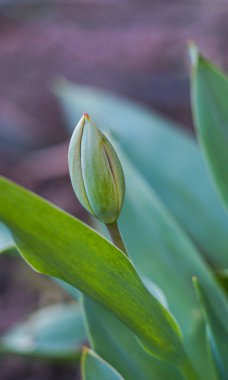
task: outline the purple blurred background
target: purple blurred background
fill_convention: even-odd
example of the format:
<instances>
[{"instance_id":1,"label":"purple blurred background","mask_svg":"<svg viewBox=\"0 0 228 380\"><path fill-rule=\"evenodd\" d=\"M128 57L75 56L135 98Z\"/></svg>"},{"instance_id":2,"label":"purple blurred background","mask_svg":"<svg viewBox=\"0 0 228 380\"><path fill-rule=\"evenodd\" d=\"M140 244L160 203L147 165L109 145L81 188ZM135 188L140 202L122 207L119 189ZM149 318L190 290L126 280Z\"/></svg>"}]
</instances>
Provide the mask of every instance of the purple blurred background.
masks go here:
<instances>
[{"instance_id":1,"label":"purple blurred background","mask_svg":"<svg viewBox=\"0 0 228 380\"><path fill-rule=\"evenodd\" d=\"M0 173L37 192L46 198L82 218L83 212L75 200L67 174L67 151L68 137L60 107L50 88L57 78L64 77L72 81L104 88L140 101L182 123L188 128L192 128L192 124L189 100L189 91L187 41L194 40L203 52L225 69L228 67L228 51L227 47L228 31L228 3L224 0L179 1L169 0L81 0L54 0L46 1L0 0ZM21 262L9 257L2 257L0 267L0 332L4 330L18 320L24 318L27 313L44 305L65 299L63 292L46 280L35 274ZM30 362L18 359L0 360L0 380L19 379L73 379L76 372L74 365L67 369L46 364Z\"/></svg>"}]
</instances>

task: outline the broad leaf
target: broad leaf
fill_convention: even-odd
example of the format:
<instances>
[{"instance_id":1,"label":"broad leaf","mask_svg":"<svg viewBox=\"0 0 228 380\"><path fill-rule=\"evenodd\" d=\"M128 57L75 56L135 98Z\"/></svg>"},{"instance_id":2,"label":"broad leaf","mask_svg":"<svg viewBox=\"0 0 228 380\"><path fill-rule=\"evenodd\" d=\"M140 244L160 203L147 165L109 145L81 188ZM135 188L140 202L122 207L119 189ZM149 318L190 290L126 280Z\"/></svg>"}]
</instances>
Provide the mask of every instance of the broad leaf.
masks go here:
<instances>
[{"instance_id":1,"label":"broad leaf","mask_svg":"<svg viewBox=\"0 0 228 380\"><path fill-rule=\"evenodd\" d=\"M197 275L201 280L204 287L209 290L214 300L224 305L226 301L210 270L189 238L183 230L164 206L158 197L122 151L118 149L118 154L122 163L126 179L126 196L123 211L120 218L120 227L131 257L141 276L151 279L162 289L167 298L170 309L180 324L183 332L186 347L200 373L204 374L209 379L214 377L207 355L204 333L203 318L192 287L192 276Z\"/></svg>"},{"instance_id":2,"label":"broad leaf","mask_svg":"<svg viewBox=\"0 0 228 380\"><path fill-rule=\"evenodd\" d=\"M170 364L156 359L149 356L135 337L133 333L115 317L108 311L89 297L83 295L83 304L85 312L86 324L88 327L88 334L90 343L95 351L122 374L126 380L157 380L165 380L169 377L169 380L181 380L182 378L179 372ZM143 278L143 281L148 290L167 308L167 300L160 288L155 285L152 281L147 278ZM105 236L107 235L107 230L102 230Z\"/></svg>"},{"instance_id":3,"label":"broad leaf","mask_svg":"<svg viewBox=\"0 0 228 380\"><path fill-rule=\"evenodd\" d=\"M192 45L190 49L192 60L192 104L195 121L195 125L197 129L199 140L202 146L212 174L221 196L228 208L228 109L227 105L228 93L228 78L220 71L202 56L198 51L195 45Z\"/></svg>"},{"instance_id":4,"label":"broad leaf","mask_svg":"<svg viewBox=\"0 0 228 380\"><path fill-rule=\"evenodd\" d=\"M146 178L172 212L197 244L208 256L210 260L217 268L228 267L228 241L227 237L228 223L228 217L220 203L214 190L205 164L200 151L192 137L180 130L178 125L162 117L146 108L124 98L118 97L108 92L85 86L71 84L65 80L57 86L56 90L64 110L71 133L83 112L88 112L103 131L111 131L118 140L135 165Z\"/></svg>"},{"instance_id":5,"label":"broad leaf","mask_svg":"<svg viewBox=\"0 0 228 380\"><path fill-rule=\"evenodd\" d=\"M217 312L223 314L226 319L226 323L224 323L219 319L217 314L215 309L216 305L210 295L205 292L201 286L197 278L194 278L194 283L196 292L204 313L205 318L207 322L208 334L208 338L211 346L211 350L214 357L217 368L221 379L223 380L227 380L228 374L228 324L227 326L228 315L227 310L220 308Z\"/></svg>"},{"instance_id":6,"label":"broad leaf","mask_svg":"<svg viewBox=\"0 0 228 380\"><path fill-rule=\"evenodd\" d=\"M100 357L93 351L90 349L85 348L83 351L82 358L81 366L82 370L82 380L124 380L124 378L112 367L105 361Z\"/></svg>"},{"instance_id":7,"label":"broad leaf","mask_svg":"<svg viewBox=\"0 0 228 380\"><path fill-rule=\"evenodd\" d=\"M44 308L34 313L24 322L17 324L3 335L0 339L0 355L17 355L50 360L70 360L74 361L79 359L82 345L86 342L86 337L83 320L80 308L74 304L60 304Z\"/></svg>"},{"instance_id":8,"label":"broad leaf","mask_svg":"<svg viewBox=\"0 0 228 380\"><path fill-rule=\"evenodd\" d=\"M184 354L179 334L179 328L170 314L147 290L142 283L129 259L120 251L100 235L78 220L65 213L39 197L3 178L0 181L0 218L10 229L20 253L31 266L38 271L61 279L76 287L107 308L139 336L142 341L154 355L174 362L179 365L184 358Z\"/></svg>"},{"instance_id":9,"label":"broad leaf","mask_svg":"<svg viewBox=\"0 0 228 380\"><path fill-rule=\"evenodd\" d=\"M146 352L141 345L132 332L108 311L89 297L83 297L83 302L89 334L88 333L89 339L93 349L116 369L127 380L168 380L181 380L182 378L179 372L169 363L155 359Z\"/></svg>"}]
</instances>

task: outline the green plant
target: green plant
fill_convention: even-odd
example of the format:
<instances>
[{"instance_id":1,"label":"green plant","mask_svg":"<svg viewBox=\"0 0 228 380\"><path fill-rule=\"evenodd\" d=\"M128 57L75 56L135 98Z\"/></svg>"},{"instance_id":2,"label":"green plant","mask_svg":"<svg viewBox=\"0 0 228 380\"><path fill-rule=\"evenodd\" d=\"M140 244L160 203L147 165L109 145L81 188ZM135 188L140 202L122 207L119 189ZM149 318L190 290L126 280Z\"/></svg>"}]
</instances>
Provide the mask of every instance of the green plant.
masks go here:
<instances>
[{"instance_id":1,"label":"green plant","mask_svg":"<svg viewBox=\"0 0 228 380\"><path fill-rule=\"evenodd\" d=\"M126 186L126 197L119 223L129 254L130 260L124 253L124 244L117 229L116 220L120 210L105 213L105 224L114 223L111 233L114 245L91 228L37 196L5 179L0 179L0 218L3 224L0 228L2 252L15 247L21 255L35 270L61 280L61 284L77 298L81 297L87 333L92 350L85 349L81 358L83 379L123 379L131 380L228 379L228 306L226 292L226 272L228 263L227 214L218 200L200 152L193 139L166 120L131 102L85 87L73 86L67 82L60 82L55 90L60 99L70 126L78 119L82 108L94 115L99 126L112 132L114 144L125 174ZM228 114L226 103L228 96L228 82L226 76L222 74L198 52L195 46L191 46L192 68L192 102L196 128L215 182L226 206L228 199ZM1 339L0 346L2 354L8 352L21 353L14 339L18 333L12 332ZM83 193L82 204L88 194L90 184L86 183L86 194L81 181L79 192ZM72 349L72 344L68 341L69 358L76 360L77 355ZM72 142L70 157L82 150ZM77 196L79 190L71 167L72 180ZM114 205L121 204L124 190L121 186L121 203L113 194ZM96 228L106 235L101 224L95 221ZM22 354L32 355L29 345ZM91 212L103 220L104 213ZM61 355L54 353L48 355L58 359ZM86 201L86 205L90 212L91 204ZM114 179L108 175L105 181ZM75 288L79 289L83 294L79 295ZM63 322L65 332L67 322ZM66 359L66 350L62 357ZM97 202L104 201L98 197ZM83 333L79 341L84 339Z\"/></svg>"}]
</instances>

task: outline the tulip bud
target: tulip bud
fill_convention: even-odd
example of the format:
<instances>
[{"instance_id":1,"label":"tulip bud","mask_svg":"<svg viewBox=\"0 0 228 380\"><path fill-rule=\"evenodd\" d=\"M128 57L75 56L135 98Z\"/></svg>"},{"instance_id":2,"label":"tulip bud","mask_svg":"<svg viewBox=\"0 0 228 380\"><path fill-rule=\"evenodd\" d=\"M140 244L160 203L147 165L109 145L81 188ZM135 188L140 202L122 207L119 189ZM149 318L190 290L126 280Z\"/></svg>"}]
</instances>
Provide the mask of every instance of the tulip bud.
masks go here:
<instances>
[{"instance_id":1,"label":"tulip bud","mask_svg":"<svg viewBox=\"0 0 228 380\"><path fill-rule=\"evenodd\" d=\"M110 224L116 221L120 213L123 202L125 190L125 185L123 171L117 155L112 145L91 120L88 114L84 113L77 125L71 139L69 149L69 169L72 185L76 195L83 206L94 216L106 224Z\"/></svg>"}]
</instances>

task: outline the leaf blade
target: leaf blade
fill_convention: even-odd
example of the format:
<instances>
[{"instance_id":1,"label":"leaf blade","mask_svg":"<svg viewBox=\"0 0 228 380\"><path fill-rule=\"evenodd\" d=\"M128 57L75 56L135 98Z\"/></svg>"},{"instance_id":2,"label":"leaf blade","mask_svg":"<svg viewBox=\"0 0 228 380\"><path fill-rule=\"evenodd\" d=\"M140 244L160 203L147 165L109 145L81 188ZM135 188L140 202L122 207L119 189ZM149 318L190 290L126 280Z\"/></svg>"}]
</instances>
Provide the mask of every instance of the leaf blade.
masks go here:
<instances>
[{"instance_id":1,"label":"leaf blade","mask_svg":"<svg viewBox=\"0 0 228 380\"><path fill-rule=\"evenodd\" d=\"M119 220L121 230L131 258L140 274L155 282L162 290L166 296L171 311L180 324L183 333L186 350L200 373L207 371L207 378L215 378L207 354L205 343L203 318L196 300L192 284L192 276L197 274L201 280L205 289L210 289L215 300L224 305L225 299L223 292L217 284L210 269L192 242L158 197L121 149L115 146L122 163L125 174L127 191L123 211Z\"/></svg>"},{"instance_id":2,"label":"leaf blade","mask_svg":"<svg viewBox=\"0 0 228 380\"><path fill-rule=\"evenodd\" d=\"M127 380L158 380L156 379L163 380L182 380L182 377L178 370L170 363L156 359L151 356L145 351L140 343L133 333L107 310L90 298L83 296L83 305L85 312L86 325L88 326L88 334L90 343L93 349L103 358L115 368Z\"/></svg>"},{"instance_id":3,"label":"leaf blade","mask_svg":"<svg viewBox=\"0 0 228 380\"><path fill-rule=\"evenodd\" d=\"M193 281L197 297L201 305L207 325L208 331L208 339L211 346L211 351L213 356L221 379L226 380L228 372L228 364L227 360L228 356L228 344L227 346L228 338L228 331L227 324L225 324L219 319L215 310L215 306L211 301L210 297L208 295L201 286L200 283L196 277L194 276ZM227 321L228 317L227 309L222 309L220 308L217 312L223 313Z\"/></svg>"},{"instance_id":4,"label":"leaf blade","mask_svg":"<svg viewBox=\"0 0 228 380\"><path fill-rule=\"evenodd\" d=\"M2 335L0 339L0 355L12 355L43 359L44 360L49 360L74 361L79 359L82 345L86 341L86 336L81 312L79 307L74 304L59 304L44 308L32 314L26 321L16 324Z\"/></svg>"},{"instance_id":5,"label":"leaf blade","mask_svg":"<svg viewBox=\"0 0 228 380\"><path fill-rule=\"evenodd\" d=\"M82 360L81 364L82 370L82 379L85 380L108 380L106 379L113 380L124 380L124 378L112 367L104 360L95 353L95 352L90 349L85 348L82 355Z\"/></svg>"},{"instance_id":6,"label":"leaf blade","mask_svg":"<svg viewBox=\"0 0 228 380\"><path fill-rule=\"evenodd\" d=\"M32 267L41 272L61 279L76 287L96 300L111 311L139 336L150 349L154 355L178 363L183 360L184 354L177 324L164 307L146 290L130 261L125 255L100 235L78 220L63 212L37 196L5 179L0 178L0 193L2 201L0 205L0 218L9 227L21 254ZM67 251L67 260L63 253ZM150 326L148 330L145 326Z\"/></svg>"},{"instance_id":7,"label":"leaf blade","mask_svg":"<svg viewBox=\"0 0 228 380\"><path fill-rule=\"evenodd\" d=\"M191 45L190 52L192 57L192 72L191 81L192 103L193 113L199 141L203 149L211 173L221 197L227 207L228 205L228 119L227 103L226 100L228 96L228 78L216 67L199 53L195 45Z\"/></svg>"}]
</instances>

